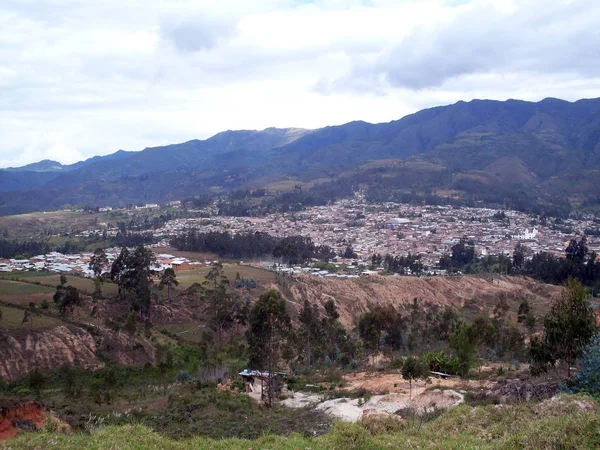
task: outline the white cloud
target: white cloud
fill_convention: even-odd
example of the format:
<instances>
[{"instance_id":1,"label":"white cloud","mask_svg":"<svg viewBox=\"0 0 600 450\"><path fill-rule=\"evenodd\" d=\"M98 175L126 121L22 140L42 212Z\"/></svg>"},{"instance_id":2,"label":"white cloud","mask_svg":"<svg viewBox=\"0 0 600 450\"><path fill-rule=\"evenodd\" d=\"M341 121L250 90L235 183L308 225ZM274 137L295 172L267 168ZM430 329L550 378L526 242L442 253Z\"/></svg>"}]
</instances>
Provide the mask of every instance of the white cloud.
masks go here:
<instances>
[{"instance_id":1,"label":"white cloud","mask_svg":"<svg viewBox=\"0 0 600 450\"><path fill-rule=\"evenodd\" d=\"M0 8L0 165L17 165L48 158L66 162L122 149L131 150L209 136L225 129L297 126L311 128L354 120L389 121L421 108L475 98L522 98L535 101L550 95L571 100L595 95L600 87L599 30L600 11L595 0L560 0L541 3L536 0L368 0L320 0L308 2L296 0L219 1L215 0L107 0L87 3L77 0L2 0Z\"/></svg>"}]
</instances>

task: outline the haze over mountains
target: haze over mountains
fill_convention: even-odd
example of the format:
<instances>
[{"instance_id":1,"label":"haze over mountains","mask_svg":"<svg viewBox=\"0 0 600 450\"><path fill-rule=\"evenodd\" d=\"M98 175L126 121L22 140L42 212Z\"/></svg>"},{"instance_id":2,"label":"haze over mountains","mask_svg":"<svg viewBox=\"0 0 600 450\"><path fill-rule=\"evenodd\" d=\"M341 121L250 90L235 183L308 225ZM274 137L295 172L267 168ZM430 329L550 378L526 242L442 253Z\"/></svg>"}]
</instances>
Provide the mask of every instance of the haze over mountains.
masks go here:
<instances>
[{"instance_id":1,"label":"haze over mountains","mask_svg":"<svg viewBox=\"0 0 600 450\"><path fill-rule=\"evenodd\" d=\"M117 206L145 202L157 202L237 189L261 188L283 180L298 181L360 179L364 185L382 185L393 179L396 189L446 191L456 195L476 195L482 191L531 196L538 198L569 200L573 204L597 202L600 177L600 99L589 99L572 102L549 98L537 103L514 100L504 101L476 100L423 110L393 122L374 124L359 121L315 130L269 128L262 131L226 131L208 139L146 149L139 152L119 152L69 165L46 160L18 168L3 169L0 173L0 213L5 214L56 208L66 205Z\"/></svg>"}]
</instances>

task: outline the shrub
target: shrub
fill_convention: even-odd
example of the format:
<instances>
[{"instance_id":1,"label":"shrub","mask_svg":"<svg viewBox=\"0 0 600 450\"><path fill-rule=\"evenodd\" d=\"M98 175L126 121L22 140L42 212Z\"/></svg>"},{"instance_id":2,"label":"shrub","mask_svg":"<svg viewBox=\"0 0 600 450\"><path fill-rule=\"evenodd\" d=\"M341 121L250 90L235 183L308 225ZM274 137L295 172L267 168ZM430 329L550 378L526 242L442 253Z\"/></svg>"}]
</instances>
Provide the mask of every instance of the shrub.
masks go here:
<instances>
[{"instance_id":1,"label":"shrub","mask_svg":"<svg viewBox=\"0 0 600 450\"><path fill-rule=\"evenodd\" d=\"M396 358L392 360L389 365L389 369L401 369L403 365L403 360L400 358Z\"/></svg>"},{"instance_id":2,"label":"shrub","mask_svg":"<svg viewBox=\"0 0 600 450\"><path fill-rule=\"evenodd\" d=\"M176 381L181 383L185 383L190 382L194 380L194 378L188 371L182 370L177 374Z\"/></svg>"},{"instance_id":3,"label":"shrub","mask_svg":"<svg viewBox=\"0 0 600 450\"><path fill-rule=\"evenodd\" d=\"M421 358L430 371L434 371L441 372L452 375L458 374L460 370L460 364L457 358L451 356L442 351L431 351L423 354Z\"/></svg>"}]
</instances>

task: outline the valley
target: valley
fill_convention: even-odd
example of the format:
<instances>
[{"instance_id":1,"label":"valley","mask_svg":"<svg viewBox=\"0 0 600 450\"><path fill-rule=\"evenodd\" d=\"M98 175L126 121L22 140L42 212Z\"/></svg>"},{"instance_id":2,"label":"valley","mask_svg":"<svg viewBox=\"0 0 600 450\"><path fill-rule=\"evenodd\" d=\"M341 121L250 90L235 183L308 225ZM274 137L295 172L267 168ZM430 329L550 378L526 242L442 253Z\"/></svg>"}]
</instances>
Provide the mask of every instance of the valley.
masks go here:
<instances>
[{"instance_id":1,"label":"valley","mask_svg":"<svg viewBox=\"0 0 600 450\"><path fill-rule=\"evenodd\" d=\"M279 129L225 132L206 140L104 156L66 166L49 161L1 171L0 203L0 448L73 448L82 445L102 448L114 438L125 448L220 448L395 448L402 446L452 448L467 441L473 448L544 447L554 438L577 447L596 440L599 388L593 381L600 288L600 230L594 186L597 161L586 136L571 132L574 119L595 128L597 99L568 103L548 99L538 103L472 101L423 111L388 124L351 123L317 130ZM540 435L539 428L551 423L552 433ZM583 428L555 437L567 426ZM441 441L436 430L453 430Z\"/></svg>"}]
</instances>

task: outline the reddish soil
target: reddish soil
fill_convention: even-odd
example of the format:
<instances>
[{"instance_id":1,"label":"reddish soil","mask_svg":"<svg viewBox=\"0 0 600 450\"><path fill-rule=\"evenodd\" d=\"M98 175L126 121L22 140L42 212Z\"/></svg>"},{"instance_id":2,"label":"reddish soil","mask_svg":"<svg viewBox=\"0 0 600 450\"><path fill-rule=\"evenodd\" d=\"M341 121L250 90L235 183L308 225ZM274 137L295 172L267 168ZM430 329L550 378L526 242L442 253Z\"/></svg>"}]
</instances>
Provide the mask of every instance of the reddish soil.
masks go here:
<instances>
[{"instance_id":1,"label":"reddish soil","mask_svg":"<svg viewBox=\"0 0 600 450\"><path fill-rule=\"evenodd\" d=\"M0 442L7 439L14 437L19 433L21 429L39 429L43 427L46 419L52 415L43 407L39 403L33 402L18 404L0 408ZM66 424L60 423L57 431L70 432L70 427Z\"/></svg>"}]
</instances>

